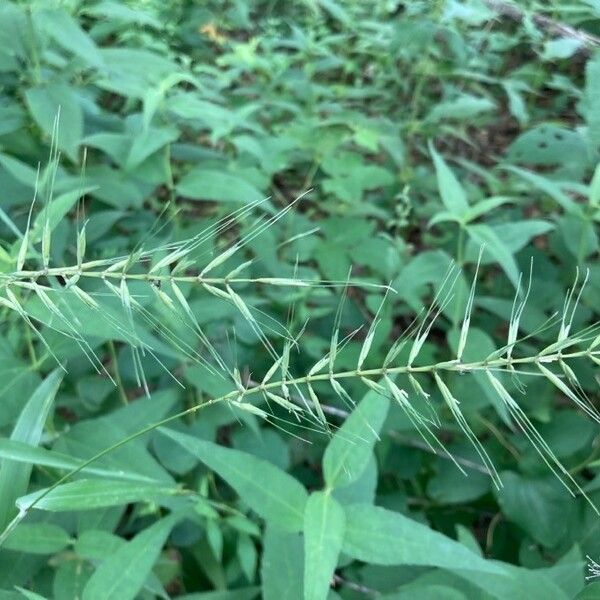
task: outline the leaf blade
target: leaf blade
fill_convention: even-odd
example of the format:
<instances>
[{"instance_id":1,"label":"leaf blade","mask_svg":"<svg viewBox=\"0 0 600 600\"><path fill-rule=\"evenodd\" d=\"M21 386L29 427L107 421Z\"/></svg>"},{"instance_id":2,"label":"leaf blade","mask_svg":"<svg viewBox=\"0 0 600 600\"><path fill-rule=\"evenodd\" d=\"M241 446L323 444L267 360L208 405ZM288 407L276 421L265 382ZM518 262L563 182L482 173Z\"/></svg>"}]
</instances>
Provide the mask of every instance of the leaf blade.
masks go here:
<instances>
[{"instance_id":1,"label":"leaf blade","mask_svg":"<svg viewBox=\"0 0 600 600\"><path fill-rule=\"evenodd\" d=\"M94 480L81 479L76 481L60 485L50 491L46 488L21 497L17 501L17 506L22 510L28 510L34 502L37 509L53 512L65 512L103 508L137 502L144 502L157 500L162 497L178 494L178 488L154 485L132 483L120 481Z\"/></svg>"},{"instance_id":2,"label":"leaf blade","mask_svg":"<svg viewBox=\"0 0 600 600\"><path fill-rule=\"evenodd\" d=\"M138 534L130 541L120 547L104 562L98 567L86 585L83 592L83 600L109 600L117 597L123 600L133 600L142 587L152 568L175 522L174 516L170 516L155 523Z\"/></svg>"},{"instance_id":3,"label":"leaf blade","mask_svg":"<svg viewBox=\"0 0 600 600\"><path fill-rule=\"evenodd\" d=\"M162 428L161 432L194 455L226 481L240 496L249 507L268 522L272 522L287 531L293 532L302 530L305 507L308 495L301 483L271 463L244 452L223 447L213 443L198 439L180 432Z\"/></svg>"},{"instance_id":4,"label":"leaf blade","mask_svg":"<svg viewBox=\"0 0 600 600\"><path fill-rule=\"evenodd\" d=\"M45 422L63 377L62 371L56 369L38 386L23 409L16 423L10 438L11 440L35 446L39 443ZM16 461L11 461L4 459L0 471L0 530L4 529L14 514L15 501L26 492L32 468L32 464L23 464Z\"/></svg>"},{"instance_id":5,"label":"leaf blade","mask_svg":"<svg viewBox=\"0 0 600 600\"><path fill-rule=\"evenodd\" d=\"M461 569L493 573L503 573L502 568L479 557L461 544L399 513L366 504L355 504L346 507L346 531L342 551L353 558L374 564L385 565L398 565L402 564L434 566L451 569Z\"/></svg>"},{"instance_id":6,"label":"leaf blade","mask_svg":"<svg viewBox=\"0 0 600 600\"><path fill-rule=\"evenodd\" d=\"M333 573L336 566L343 541L345 526L345 515L342 507L328 492L316 492L310 495L306 505L304 524L304 553L305 557L304 576L304 600L325 600L328 594Z\"/></svg>"},{"instance_id":7,"label":"leaf blade","mask_svg":"<svg viewBox=\"0 0 600 600\"><path fill-rule=\"evenodd\" d=\"M367 467L374 445L378 439L378 434L387 416L390 400L373 390L369 390L352 413L332 438L325 452L323 460L323 471L326 484L332 488L344 486L356 481Z\"/></svg>"},{"instance_id":8,"label":"leaf blade","mask_svg":"<svg viewBox=\"0 0 600 600\"><path fill-rule=\"evenodd\" d=\"M442 201L449 212L457 217L462 217L469 209L469 205L467 201L466 194L463 188L456 177L443 158L435 149L431 141L429 144L429 150L434 162L439 191Z\"/></svg>"}]
</instances>

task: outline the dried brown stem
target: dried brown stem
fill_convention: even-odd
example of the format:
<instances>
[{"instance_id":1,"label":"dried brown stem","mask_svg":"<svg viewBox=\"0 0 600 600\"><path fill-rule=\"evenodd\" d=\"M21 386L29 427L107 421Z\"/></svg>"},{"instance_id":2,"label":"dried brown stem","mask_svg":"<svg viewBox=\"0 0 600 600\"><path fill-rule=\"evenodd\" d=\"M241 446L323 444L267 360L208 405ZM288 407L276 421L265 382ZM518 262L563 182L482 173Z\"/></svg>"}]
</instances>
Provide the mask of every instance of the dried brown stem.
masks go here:
<instances>
[{"instance_id":1,"label":"dried brown stem","mask_svg":"<svg viewBox=\"0 0 600 600\"><path fill-rule=\"evenodd\" d=\"M552 35L571 38L581 41L582 46L578 51L589 56L595 47L600 47L600 38L591 34L555 20L540 14L526 12L517 6L509 3L497 0L485 0L486 6L501 16L509 18L520 23L528 17L541 29Z\"/></svg>"}]
</instances>

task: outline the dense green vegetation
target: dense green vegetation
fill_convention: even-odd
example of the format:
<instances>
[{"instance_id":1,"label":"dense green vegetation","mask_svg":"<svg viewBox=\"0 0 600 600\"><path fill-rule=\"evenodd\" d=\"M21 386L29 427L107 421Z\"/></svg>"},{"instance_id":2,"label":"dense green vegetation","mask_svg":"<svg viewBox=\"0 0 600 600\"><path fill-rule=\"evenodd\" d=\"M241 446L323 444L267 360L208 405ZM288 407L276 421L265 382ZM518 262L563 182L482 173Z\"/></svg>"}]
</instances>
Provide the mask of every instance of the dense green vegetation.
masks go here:
<instances>
[{"instance_id":1,"label":"dense green vegetation","mask_svg":"<svg viewBox=\"0 0 600 600\"><path fill-rule=\"evenodd\" d=\"M0 2L0 558L0 598L100 599L179 598L216 600L423 599L547 600L600 597L600 583L584 579L600 555L600 440L598 401L600 353L600 168L600 3L594 0L519 3L519 8L488 1L216 0L69 0Z\"/></svg>"}]
</instances>

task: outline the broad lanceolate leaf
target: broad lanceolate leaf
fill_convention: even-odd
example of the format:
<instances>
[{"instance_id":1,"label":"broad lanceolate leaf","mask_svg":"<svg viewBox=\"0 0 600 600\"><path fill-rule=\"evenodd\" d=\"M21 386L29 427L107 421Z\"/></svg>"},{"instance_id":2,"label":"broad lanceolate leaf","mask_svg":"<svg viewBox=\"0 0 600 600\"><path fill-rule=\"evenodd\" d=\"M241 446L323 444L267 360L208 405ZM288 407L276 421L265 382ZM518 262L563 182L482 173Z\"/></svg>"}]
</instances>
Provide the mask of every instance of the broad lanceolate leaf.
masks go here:
<instances>
[{"instance_id":1,"label":"broad lanceolate leaf","mask_svg":"<svg viewBox=\"0 0 600 600\"><path fill-rule=\"evenodd\" d=\"M467 227L467 231L469 235L477 244L485 246L485 250L493 255L512 283L517 288L519 284L519 269L515 260L512 254L505 244L491 227L485 224L475 224Z\"/></svg>"},{"instance_id":2,"label":"broad lanceolate leaf","mask_svg":"<svg viewBox=\"0 0 600 600\"><path fill-rule=\"evenodd\" d=\"M83 479L58 486L46 495L47 488L19 498L16 505L21 509L26 511L35 502L35 509L57 512L95 509L137 502L155 501L165 496L175 495L180 491L176 488L149 484L102 480L89 480Z\"/></svg>"},{"instance_id":3,"label":"broad lanceolate leaf","mask_svg":"<svg viewBox=\"0 0 600 600\"><path fill-rule=\"evenodd\" d=\"M60 113L60 119L57 138L58 148L66 153L72 161L77 161L77 150L83 134L83 112L77 95L73 88L61 83L54 83L28 89L25 94L26 101L31 115L46 136L51 136L56 116Z\"/></svg>"},{"instance_id":4,"label":"broad lanceolate leaf","mask_svg":"<svg viewBox=\"0 0 600 600\"><path fill-rule=\"evenodd\" d=\"M81 467L83 460L58 452L41 447L31 446L25 443L13 440L0 439L0 459L6 459L16 462L53 468L65 471L70 471ZM145 483L158 483L159 480L131 471L118 470L98 467L94 463L81 469L81 473L105 478L140 482Z\"/></svg>"},{"instance_id":5,"label":"broad lanceolate leaf","mask_svg":"<svg viewBox=\"0 0 600 600\"><path fill-rule=\"evenodd\" d=\"M42 238L44 225L47 219L50 231L53 231L56 227L65 217L79 199L83 196L95 190L96 186L85 186L80 189L69 191L54 198L51 203L38 214L32 226L30 234L30 240L32 244L38 243Z\"/></svg>"},{"instance_id":6,"label":"broad lanceolate leaf","mask_svg":"<svg viewBox=\"0 0 600 600\"><path fill-rule=\"evenodd\" d=\"M503 514L527 532L534 540L547 547L554 547L565 535L571 526L576 507L569 493L563 486L558 478L551 476L543 478L527 478L513 472L508 471L501 474L503 487L496 492Z\"/></svg>"},{"instance_id":7,"label":"broad lanceolate leaf","mask_svg":"<svg viewBox=\"0 0 600 600\"><path fill-rule=\"evenodd\" d=\"M266 600L296 600L303 597L303 573L304 556L302 538L300 534L283 532L276 527L268 525L263 541L263 554L261 563L262 567L261 575L262 579L262 597Z\"/></svg>"},{"instance_id":8,"label":"broad lanceolate leaf","mask_svg":"<svg viewBox=\"0 0 600 600\"><path fill-rule=\"evenodd\" d=\"M323 462L323 469L326 485L331 488L345 486L357 480L366 468L373 450L374 445L378 439L378 434L386 418L389 408L389 399L373 390L369 390L355 409L331 440L325 452Z\"/></svg>"},{"instance_id":9,"label":"broad lanceolate leaf","mask_svg":"<svg viewBox=\"0 0 600 600\"><path fill-rule=\"evenodd\" d=\"M177 187L178 193L189 198L201 200L210 200L228 202L250 203L260 199L264 196L259 190L242 178L231 174L209 169L196 169L183 176Z\"/></svg>"},{"instance_id":10,"label":"broad lanceolate leaf","mask_svg":"<svg viewBox=\"0 0 600 600\"><path fill-rule=\"evenodd\" d=\"M501 568L505 570L505 574L489 573L484 576L472 570L460 569L456 572L465 580L470 582L480 588L483 593L488 595L482 597L500 600L508 599L513 600L529 600L533 598L545 598L555 600L570 600L574 595L567 595L548 575L551 569L541 568L531 570L504 563ZM569 565L571 572L578 571L577 567ZM562 582L566 579L563 573Z\"/></svg>"},{"instance_id":11,"label":"broad lanceolate leaf","mask_svg":"<svg viewBox=\"0 0 600 600\"><path fill-rule=\"evenodd\" d=\"M306 505L304 524L305 558L304 571L304 600L325 600L328 594L333 573L337 564L339 553L343 542L345 526L345 516L343 507L333 498L329 492L315 492L310 496Z\"/></svg>"},{"instance_id":12,"label":"broad lanceolate leaf","mask_svg":"<svg viewBox=\"0 0 600 600\"><path fill-rule=\"evenodd\" d=\"M4 550L13 550L33 554L53 554L62 550L70 543L70 536L63 528L51 523L20 523L7 538L3 545Z\"/></svg>"},{"instance_id":13,"label":"broad lanceolate leaf","mask_svg":"<svg viewBox=\"0 0 600 600\"><path fill-rule=\"evenodd\" d=\"M133 600L141 589L153 566L176 520L172 515L157 522L137 535L130 541L118 548L113 555L100 565L87 583L83 593L83 600L111 600L115 598L122 600Z\"/></svg>"},{"instance_id":14,"label":"broad lanceolate leaf","mask_svg":"<svg viewBox=\"0 0 600 600\"><path fill-rule=\"evenodd\" d=\"M594 55L593 59L589 60L586 65L585 76L585 116L588 127L588 135L592 146L597 152L600 147L600 56Z\"/></svg>"},{"instance_id":15,"label":"broad lanceolate leaf","mask_svg":"<svg viewBox=\"0 0 600 600\"><path fill-rule=\"evenodd\" d=\"M87 66L100 68L104 66L104 61L96 45L93 40L79 25L75 19L74 19L63 10L44 10L42 14L41 22L48 33L60 46L84 60Z\"/></svg>"},{"instance_id":16,"label":"broad lanceolate leaf","mask_svg":"<svg viewBox=\"0 0 600 600\"><path fill-rule=\"evenodd\" d=\"M464 189L446 163L441 155L440 156L430 142L429 147L434 163L436 172L439 191L443 202L447 210L455 216L460 217L468 211L469 207Z\"/></svg>"},{"instance_id":17,"label":"broad lanceolate leaf","mask_svg":"<svg viewBox=\"0 0 600 600\"><path fill-rule=\"evenodd\" d=\"M517 175L526 181L530 189L532 186L544 192L553 199L568 213L582 216L582 208L566 193L558 182L538 174L534 172L511 165L506 165L504 169Z\"/></svg>"},{"instance_id":18,"label":"broad lanceolate leaf","mask_svg":"<svg viewBox=\"0 0 600 600\"><path fill-rule=\"evenodd\" d=\"M435 566L450 569L462 569L478 571L485 573L503 573L503 568L481 558L459 543L401 514L366 504L356 504L346 507L346 532L342 549L344 553L353 558L373 564L386 565L418 565Z\"/></svg>"},{"instance_id":19,"label":"broad lanceolate leaf","mask_svg":"<svg viewBox=\"0 0 600 600\"><path fill-rule=\"evenodd\" d=\"M18 591L21 595L20 597L26 598L28 600L48 600L47 597L41 595L37 593L18 586L15 586Z\"/></svg>"},{"instance_id":20,"label":"broad lanceolate leaf","mask_svg":"<svg viewBox=\"0 0 600 600\"><path fill-rule=\"evenodd\" d=\"M249 507L266 520L288 531L302 531L304 517L304 511L307 499L307 491L297 480L268 462L246 453L231 449L178 432L167 429L161 429L162 433L175 441L223 478L230 486L234 488L240 497Z\"/></svg>"},{"instance_id":21,"label":"broad lanceolate leaf","mask_svg":"<svg viewBox=\"0 0 600 600\"><path fill-rule=\"evenodd\" d=\"M43 430L45 422L62 379L62 371L57 369L48 375L44 381L38 386L23 409L16 423L11 436L11 440L35 446L39 443ZM0 472L0 530L4 529L16 512L15 501L27 491L32 465L4 459L1 463Z\"/></svg>"}]
</instances>

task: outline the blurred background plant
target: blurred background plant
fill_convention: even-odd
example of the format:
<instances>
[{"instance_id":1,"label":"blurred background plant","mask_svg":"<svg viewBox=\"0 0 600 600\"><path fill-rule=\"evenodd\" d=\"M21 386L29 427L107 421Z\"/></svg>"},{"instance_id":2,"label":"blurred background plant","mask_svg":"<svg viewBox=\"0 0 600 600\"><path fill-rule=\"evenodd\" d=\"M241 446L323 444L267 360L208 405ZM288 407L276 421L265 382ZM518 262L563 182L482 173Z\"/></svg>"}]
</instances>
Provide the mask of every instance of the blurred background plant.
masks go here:
<instances>
[{"instance_id":1,"label":"blurred background plant","mask_svg":"<svg viewBox=\"0 0 600 600\"><path fill-rule=\"evenodd\" d=\"M336 357L336 369L355 369L371 322L379 315L364 368L382 366L390 345L436 297L452 264L461 267L453 291L418 355L423 365L454 358L480 248L484 245L464 359L481 361L506 344L516 290L526 289L532 261L530 292L519 324L524 355L533 356L556 341L556 329L540 328L553 314L561 313L578 270L583 287L571 331L582 331L600 321L600 264L598 260L600 102L600 4L594 0L506 3L478 1L312 0L296 1L4 1L0 7L0 270L8 279L17 269L25 235L29 269L46 261L39 244L50 230L49 261L54 265L78 264L77 239L85 222L87 260L107 261L201 236L203 243L193 258L207 262L244 239L237 254L250 263L235 290L264 326L260 332L238 307L194 285L181 288L195 320L227 365L237 364L244 386L261 379L272 363L264 337L281 352L281 335L299 336L288 358L292 372L302 375L330 351L331 333L338 327L341 339L363 326ZM347 419L350 408L328 387L314 386L330 423L330 433L296 425L275 401L272 420L219 404L182 418L165 433L152 432L94 462L96 471L81 473L72 496L29 514L0 548L0 579L5 599L30 594L62 599L183 597L232 599L324 598L335 566L330 597L443 598L593 597L593 583L584 590L585 556L600 559L600 520L583 498L570 496L513 422L484 373L469 378L452 371L444 380L481 444L500 472L505 487L496 489L478 454L462 433L434 380L420 382L435 405L443 444L468 474L466 478L444 454L427 446L404 413L366 394L362 418ZM3 304L0 341L1 515L4 526L14 515L16 498L54 484L63 473L150 423L235 390L177 340L204 354L189 331L149 296L140 283L129 293L154 316L136 330L161 359L141 358L149 399L123 328L91 312L78 324L98 360L99 374L72 337L62 338L33 288L21 287L17 299L40 322L41 340L11 307ZM545 376L502 380L571 475L600 503L599 429ZM260 512L264 503L221 464L234 464L268 489L267 474L306 520ZM366 285L351 287L340 311L340 289L273 286L257 278L346 281L349 272ZM581 394L598 403L597 364L577 359L570 364ZM358 454L352 475L333 475L336 452ZM313 523L326 513L329 556L322 555ZM347 393L356 404L366 393L360 378L348 381ZM177 330L175 349L157 339L162 326ZM226 228L218 220L248 204ZM281 218L254 237L261 223L278 213ZM391 540L377 542L378 531L394 532ZM102 298L100 280L86 291ZM57 359L68 369L59 383ZM186 510L178 522L163 515ZM310 189L291 211L280 212ZM216 277L232 270L217 264Z\"/></svg>"}]
</instances>

